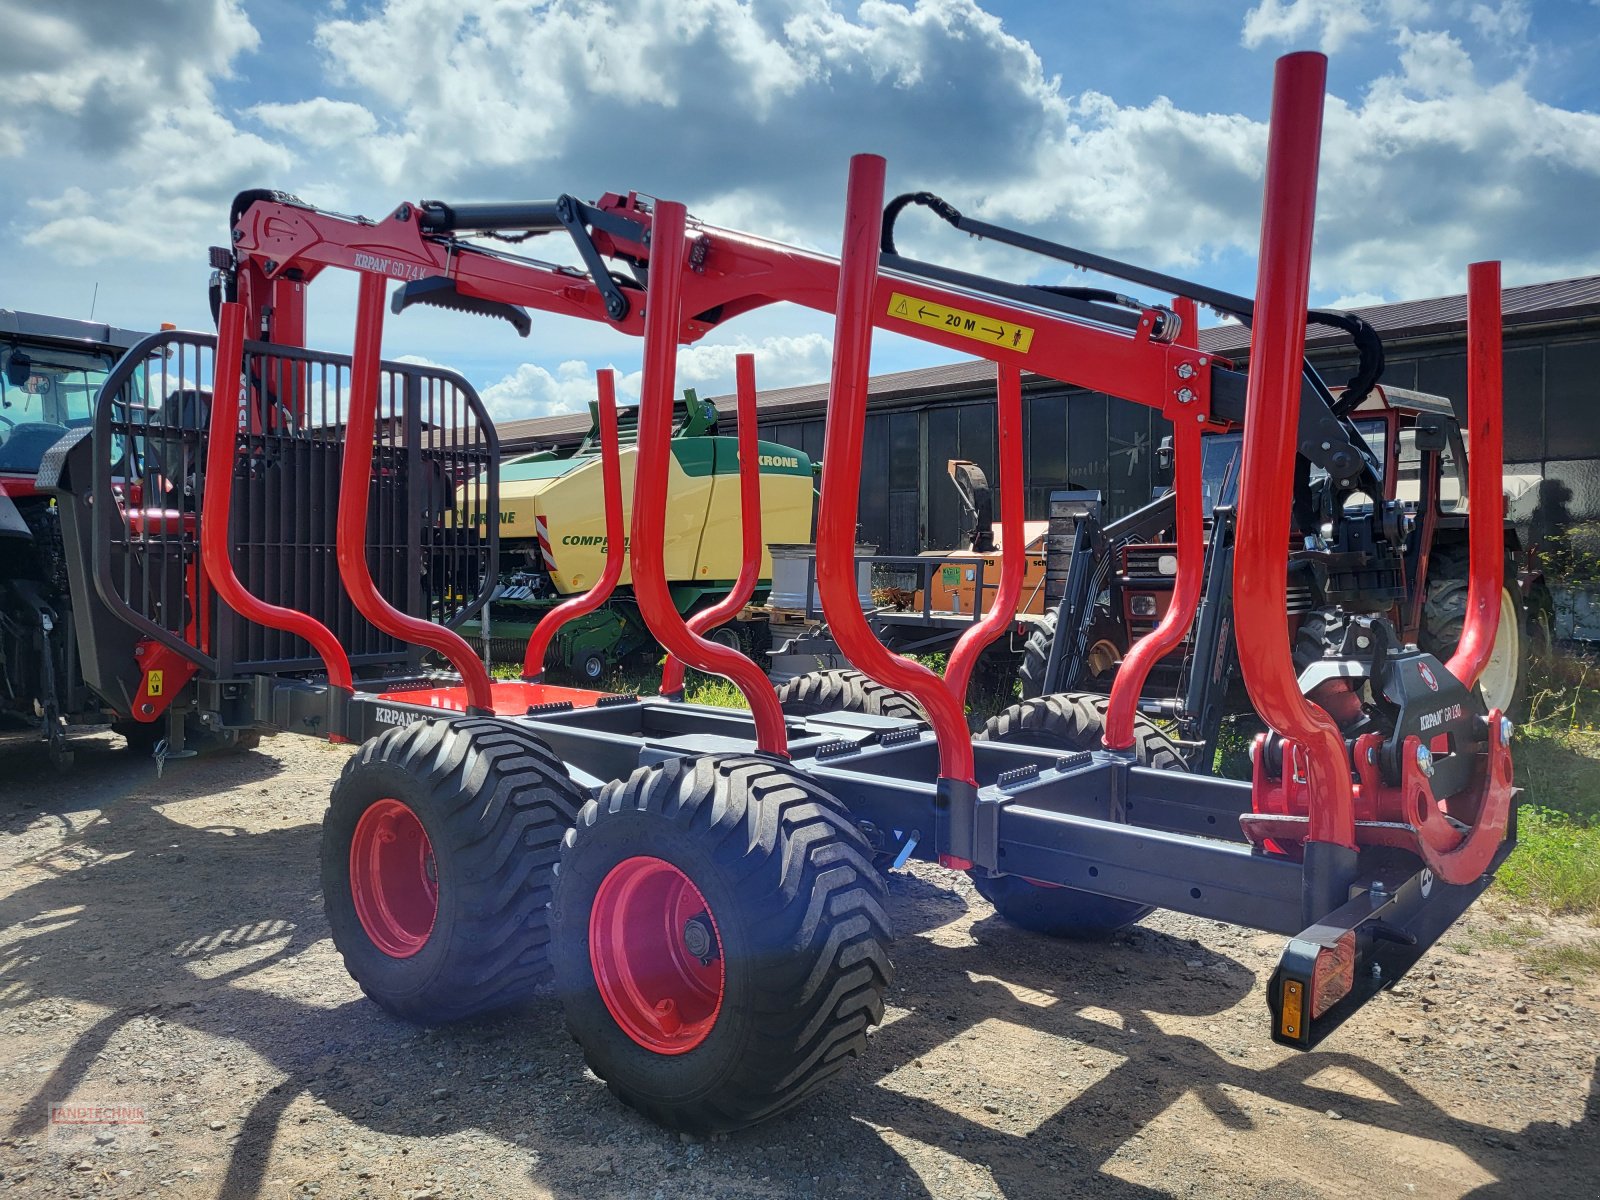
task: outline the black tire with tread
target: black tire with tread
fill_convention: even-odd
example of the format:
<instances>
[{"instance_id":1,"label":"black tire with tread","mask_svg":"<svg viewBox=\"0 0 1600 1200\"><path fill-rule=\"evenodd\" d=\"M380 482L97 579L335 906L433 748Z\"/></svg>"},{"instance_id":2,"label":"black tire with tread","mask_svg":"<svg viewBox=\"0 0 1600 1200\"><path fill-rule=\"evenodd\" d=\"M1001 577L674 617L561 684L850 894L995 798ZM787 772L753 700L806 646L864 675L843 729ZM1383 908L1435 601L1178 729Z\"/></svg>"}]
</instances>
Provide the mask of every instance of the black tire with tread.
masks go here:
<instances>
[{"instance_id":1,"label":"black tire with tread","mask_svg":"<svg viewBox=\"0 0 1600 1200\"><path fill-rule=\"evenodd\" d=\"M564 842L552 900L552 959L567 1022L591 1069L620 1099L665 1127L697 1135L731 1132L770 1117L798 1103L867 1046L867 1030L880 1021L892 971L887 949L891 940L884 883L870 865L871 851L841 803L784 763L755 754L669 760L607 785L581 812ZM704 1042L682 1054L658 1054L631 1039L611 1015L597 987L589 950L589 926L597 889L617 863L641 855L664 859L687 875L704 896L721 938L727 979L721 1009Z\"/></svg>"},{"instance_id":2,"label":"black tire with tread","mask_svg":"<svg viewBox=\"0 0 1600 1200\"><path fill-rule=\"evenodd\" d=\"M166 733L166 721L146 723L129 720L119 720L112 723L112 730L124 738L127 744L125 749L131 753L144 757L151 756L156 745Z\"/></svg>"},{"instance_id":3,"label":"black tire with tread","mask_svg":"<svg viewBox=\"0 0 1600 1200\"><path fill-rule=\"evenodd\" d=\"M1109 697L1095 693L1060 693L1023 701L989 719L979 739L1073 751L1104 749L1103 741L1106 711L1109 707ZM1186 765L1178 748L1169 737L1146 718L1136 714L1134 720L1135 754L1142 765L1165 770L1187 770Z\"/></svg>"},{"instance_id":4,"label":"black tire with tread","mask_svg":"<svg viewBox=\"0 0 1600 1200\"><path fill-rule=\"evenodd\" d=\"M986 876L975 872L970 875L976 889L1005 920L1027 930L1052 936L1085 939L1106 937L1150 913L1152 907L1067 887L1042 886L1015 875ZM1062 693L1025 700L990 719L979 739L1035 746L1067 752L1102 749L1108 697L1092 694ZM1187 771L1182 754L1166 735L1142 716L1135 716L1133 751L1140 765L1167 770Z\"/></svg>"},{"instance_id":5,"label":"black tire with tread","mask_svg":"<svg viewBox=\"0 0 1600 1200\"><path fill-rule=\"evenodd\" d=\"M704 635L707 640L740 653L744 653L745 649L744 644L740 631L736 625L726 624L713 628Z\"/></svg>"},{"instance_id":6,"label":"black tire with tread","mask_svg":"<svg viewBox=\"0 0 1600 1200\"><path fill-rule=\"evenodd\" d=\"M344 768L324 817L321 859L324 900L333 939L352 977L369 997L393 1015L426 1025L459 1020L520 1003L548 978L549 895L561 842L586 797L548 746L532 731L498 719L461 718L423 721L386 731L366 742ZM385 797L400 800L413 810L432 843L438 875L438 916L426 945L408 959L391 958L372 943L356 915L350 886L350 847L357 821L370 804Z\"/></svg>"},{"instance_id":7,"label":"black tire with tread","mask_svg":"<svg viewBox=\"0 0 1600 1200\"><path fill-rule=\"evenodd\" d=\"M1022 660L1017 672L1021 685L1021 697L1025 700L1040 696L1044 690L1044 679L1052 644L1055 638L1058 614L1057 610L1051 609L1040 618L1031 623L1030 631L1025 641Z\"/></svg>"},{"instance_id":8,"label":"black tire with tread","mask_svg":"<svg viewBox=\"0 0 1600 1200\"><path fill-rule=\"evenodd\" d=\"M1430 560L1418 640L1420 647L1446 662L1454 653L1464 627L1469 587L1468 551L1466 545L1435 548ZM1510 597L1518 620L1520 658L1510 700L1501 704L1502 710L1516 722L1527 718L1528 664L1530 632L1517 578L1515 562L1508 557L1505 565L1504 590Z\"/></svg>"},{"instance_id":9,"label":"black tire with tread","mask_svg":"<svg viewBox=\"0 0 1600 1200\"><path fill-rule=\"evenodd\" d=\"M825 669L793 677L778 688L779 702L785 714L802 717L837 712L851 712L926 722L926 714L914 698L880 683L858 671L846 669Z\"/></svg>"}]
</instances>

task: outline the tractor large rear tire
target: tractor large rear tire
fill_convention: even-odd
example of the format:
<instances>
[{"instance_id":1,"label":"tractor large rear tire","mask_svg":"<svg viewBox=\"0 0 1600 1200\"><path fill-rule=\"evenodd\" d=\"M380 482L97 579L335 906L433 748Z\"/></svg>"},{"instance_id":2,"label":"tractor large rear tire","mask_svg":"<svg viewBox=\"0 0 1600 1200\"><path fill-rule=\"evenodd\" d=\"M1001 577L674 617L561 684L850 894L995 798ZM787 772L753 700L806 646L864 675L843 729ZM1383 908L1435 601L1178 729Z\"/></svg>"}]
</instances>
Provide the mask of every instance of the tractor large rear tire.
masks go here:
<instances>
[{"instance_id":1,"label":"tractor large rear tire","mask_svg":"<svg viewBox=\"0 0 1600 1200\"><path fill-rule=\"evenodd\" d=\"M837 712L851 712L926 722L926 714L914 698L884 685L857 671L845 669L828 669L811 672L791 679L778 688L778 696L784 713L796 716L809 716Z\"/></svg>"},{"instance_id":2,"label":"tractor large rear tire","mask_svg":"<svg viewBox=\"0 0 1600 1200\"><path fill-rule=\"evenodd\" d=\"M1513 560L1506 561L1500 621L1494 647L1478 684L1487 708L1500 710L1517 722L1526 718L1528 705L1527 697L1529 629ZM1419 638L1420 647L1445 662L1452 656L1460 640L1465 620L1469 587L1468 555L1466 548L1453 546L1437 550L1430 563Z\"/></svg>"},{"instance_id":3,"label":"tractor large rear tire","mask_svg":"<svg viewBox=\"0 0 1600 1200\"><path fill-rule=\"evenodd\" d=\"M548 976L549 895L560 844L586 797L548 746L532 732L503 721L463 718L424 721L387 731L368 741L348 763L334 788L324 820L321 861L325 905L333 939L349 972L365 993L387 1011L406 1020L431 1024L463 1019L524 1001Z\"/></svg>"},{"instance_id":4,"label":"tractor large rear tire","mask_svg":"<svg viewBox=\"0 0 1600 1200\"><path fill-rule=\"evenodd\" d=\"M780 704L786 715L803 717L839 712L858 713L911 720L926 723L926 715L920 704L911 696L881 684L860 672L847 669L827 669L808 673L789 680L778 689ZM872 861L877 869L884 872L891 870L896 856L895 848L874 851Z\"/></svg>"},{"instance_id":5,"label":"tractor large rear tire","mask_svg":"<svg viewBox=\"0 0 1600 1200\"><path fill-rule=\"evenodd\" d=\"M789 1109L866 1048L868 1028L880 1021L891 974L885 885L870 865L870 850L842 804L784 763L755 754L670 760L609 784L581 812L562 849L552 903L552 958L567 1022L590 1067L620 1099L665 1127L700 1135L736 1130Z\"/></svg>"},{"instance_id":6,"label":"tractor large rear tire","mask_svg":"<svg viewBox=\"0 0 1600 1200\"><path fill-rule=\"evenodd\" d=\"M1056 634L1058 611L1052 608L1032 623L1024 645L1022 661L1018 669L1022 700L1028 700L1044 694L1044 679L1051 649Z\"/></svg>"},{"instance_id":7,"label":"tractor large rear tire","mask_svg":"<svg viewBox=\"0 0 1600 1200\"><path fill-rule=\"evenodd\" d=\"M1004 919L1027 930L1052 936L1085 939L1106 937L1152 912L1152 907L1067 887L1042 885L1015 875L987 876L974 872L971 877L976 889ZM990 720L979 739L1072 752L1104 749L1105 714L1110 701L1102 695L1064 693L1019 702ZM1188 770L1179 751L1169 738L1143 717L1136 717L1134 751L1140 765L1169 770Z\"/></svg>"}]
</instances>

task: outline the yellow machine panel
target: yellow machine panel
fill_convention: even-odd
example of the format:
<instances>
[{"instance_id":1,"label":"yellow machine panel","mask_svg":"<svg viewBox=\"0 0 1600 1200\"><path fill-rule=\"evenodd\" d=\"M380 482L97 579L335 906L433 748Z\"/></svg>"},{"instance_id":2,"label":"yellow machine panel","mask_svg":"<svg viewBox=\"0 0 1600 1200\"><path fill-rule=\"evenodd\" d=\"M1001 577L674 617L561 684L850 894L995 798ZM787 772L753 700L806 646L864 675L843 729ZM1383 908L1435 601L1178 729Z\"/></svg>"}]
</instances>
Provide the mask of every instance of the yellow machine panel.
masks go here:
<instances>
[{"instance_id":1,"label":"yellow machine panel","mask_svg":"<svg viewBox=\"0 0 1600 1200\"><path fill-rule=\"evenodd\" d=\"M542 565L559 595L578 593L590 588L603 570L606 548L602 463L597 456L510 462L502 469L500 534L503 550L521 544L537 565ZM734 580L741 566L741 528L736 443L731 437L702 436L673 440L669 473L665 563L669 583L706 583ZM810 460L792 448L760 442L763 542L804 542L810 539L814 486ZM628 446L620 454L625 514L631 523L632 485L637 450ZM770 558L764 554L760 577L770 578ZM631 571L625 563L620 584L631 582Z\"/></svg>"}]
</instances>

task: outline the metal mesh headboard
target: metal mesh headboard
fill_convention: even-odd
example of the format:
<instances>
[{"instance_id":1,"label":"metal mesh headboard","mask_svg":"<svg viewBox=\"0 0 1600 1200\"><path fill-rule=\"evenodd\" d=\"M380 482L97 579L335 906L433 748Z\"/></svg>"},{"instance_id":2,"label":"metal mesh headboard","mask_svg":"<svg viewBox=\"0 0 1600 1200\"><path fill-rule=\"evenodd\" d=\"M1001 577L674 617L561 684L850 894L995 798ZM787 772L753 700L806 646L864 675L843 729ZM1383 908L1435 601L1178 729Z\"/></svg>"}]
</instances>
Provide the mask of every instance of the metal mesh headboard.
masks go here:
<instances>
[{"instance_id":1,"label":"metal mesh headboard","mask_svg":"<svg viewBox=\"0 0 1600 1200\"><path fill-rule=\"evenodd\" d=\"M124 356L102 390L95 417L95 494L119 502L94 504L96 590L119 617L223 678L246 672L292 674L320 671L321 661L303 640L240 618L210 594L198 569L208 423L216 344L214 335L174 332L150 336ZM354 609L338 578L335 531L351 358L247 341L229 537L233 564L245 588L264 601L307 613L331 627L359 673L371 675L416 668L422 652L377 630ZM450 371L412 364L384 362L377 405L367 542L368 565L384 598L408 615L456 626L479 611L492 585L498 546L498 438L472 385Z\"/></svg>"}]
</instances>

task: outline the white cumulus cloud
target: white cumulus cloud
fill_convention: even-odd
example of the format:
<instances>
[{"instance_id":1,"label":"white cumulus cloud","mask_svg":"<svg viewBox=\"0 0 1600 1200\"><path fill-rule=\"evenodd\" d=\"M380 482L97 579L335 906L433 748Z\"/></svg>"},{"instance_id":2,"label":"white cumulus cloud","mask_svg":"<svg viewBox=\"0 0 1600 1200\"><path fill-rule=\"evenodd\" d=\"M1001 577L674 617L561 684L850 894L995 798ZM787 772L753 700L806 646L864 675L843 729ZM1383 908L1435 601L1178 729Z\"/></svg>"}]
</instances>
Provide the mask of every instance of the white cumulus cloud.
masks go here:
<instances>
[{"instance_id":1,"label":"white cumulus cloud","mask_svg":"<svg viewBox=\"0 0 1600 1200\"><path fill-rule=\"evenodd\" d=\"M242 187L277 187L340 210L382 215L404 200L538 199L631 190L683 200L698 217L828 253L837 249L848 155L872 150L888 157L891 191L931 189L971 214L1131 261L1246 290L1258 237L1266 106L1273 51L1309 41L1348 54L1327 107L1314 281L1319 296L1413 297L1459 289L1467 260L1501 256L1509 283L1600 271L1600 240L1584 217L1600 208L1600 115L1556 103L1536 87L1537 29L1525 0L1257 0L1217 54L1259 80L1259 107L1207 109L1183 96L1130 99L1118 88L1061 75L981 0L383 0L298 13L318 76L274 70L307 45L265 47L239 0L165 0L159 22L129 3L0 1L0 98L9 106L0 151L28 167L0 174L11 222L4 232L24 297L66 294L57 265L93 269L125 325L169 317L179 290L197 323L204 320L204 245L223 240L228 200ZM581 409L592 393L592 364L614 361L632 372L638 347L588 325L551 349L507 350L503 330L429 312L395 336L437 339L411 348L481 363L497 408L514 415ZM763 386L823 378L828 355L815 325L741 320L682 353L683 382L710 391L731 389L731 353L741 337L763 350ZM1069 269L959 236L924 211L909 211L898 234L906 253L966 268L1056 283ZM347 293L331 277L313 286L313 338L336 343L348 337ZM546 238L524 249L572 262L571 248ZM194 263L192 275L150 264Z\"/></svg>"},{"instance_id":2,"label":"white cumulus cloud","mask_svg":"<svg viewBox=\"0 0 1600 1200\"><path fill-rule=\"evenodd\" d=\"M694 387L702 398L733 393L735 384L735 362L738 354L753 354L758 388L765 390L812 383L827 374L831 358L831 341L819 333L698 344L679 349L676 388ZM569 359L550 369L535 363L522 363L503 378L483 389L481 395L493 418L504 421L583 411L596 396L595 371L602 365L617 369L616 392L620 403L637 403L643 375L637 365L590 364L585 360Z\"/></svg>"}]
</instances>

